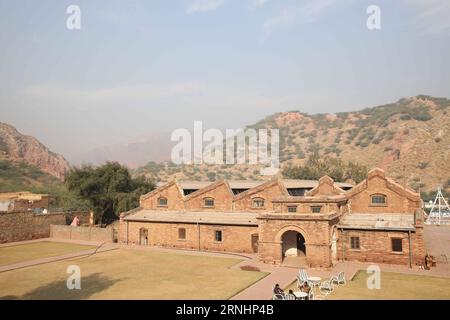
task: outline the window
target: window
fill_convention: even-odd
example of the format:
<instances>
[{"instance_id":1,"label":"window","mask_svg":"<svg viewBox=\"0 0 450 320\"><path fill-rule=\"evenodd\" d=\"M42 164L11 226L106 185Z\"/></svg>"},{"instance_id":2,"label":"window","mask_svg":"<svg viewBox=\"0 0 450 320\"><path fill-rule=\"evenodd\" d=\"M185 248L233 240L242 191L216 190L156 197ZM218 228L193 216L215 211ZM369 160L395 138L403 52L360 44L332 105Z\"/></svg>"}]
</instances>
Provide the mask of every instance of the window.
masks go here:
<instances>
[{"instance_id":1,"label":"window","mask_svg":"<svg viewBox=\"0 0 450 320\"><path fill-rule=\"evenodd\" d=\"M312 206L311 208L311 212L314 213L320 213L322 208L321 206Z\"/></svg>"},{"instance_id":2,"label":"window","mask_svg":"<svg viewBox=\"0 0 450 320\"><path fill-rule=\"evenodd\" d=\"M378 194L376 195L372 195L371 198L371 204L374 205L382 206L386 205L387 201L386 200L387 197L384 195Z\"/></svg>"},{"instance_id":3,"label":"window","mask_svg":"<svg viewBox=\"0 0 450 320\"><path fill-rule=\"evenodd\" d=\"M252 207L255 208L264 208L265 202L266 201L262 198L254 198L252 201Z\"/></svg>"},{"instance_id":4,"label":"window","mask_svg":"<svg viewBox=\"0 0 450 320\"><path fill-rule=\"evenodd\" d=\"M350 248L352 249L359 250L360 248L360 238L358 237L351 237L350 240Z\"/></svg>"},{"instance_id":5,"label":"window","mask_svg":"<svg viewBox=\"0 0 450 320\"><path fill-rule=\"evenodd\" d=\"M161 206L167 206L168 202L167 198L162 197L158 199L158 205Z\"/></svg>"},{"instance_id":6,"label":"window","mask_svg":"<svg viewBox=\"0 0 450 320\"><path fill-rule=\"evenodd\" d=\"M212 198L205 198L204 201L204 207L214 207L214 199Z\"/></svg>"},{"instance_id":7,"label":"window","mask_svg":"<svg viewBox=\"0 0 450 320\"><path fill-rule=\"evenodd\" d=\"M222 231L218 230L216 230L215 233L215 241L218 242L222 242Z\"/></svg>"},{"instance_id":8,"label":"window","mask_svg":"<svg viewBox=\"0 0 450 320\"><path fill-rule=\"evenodd\" d=\"M289 213L293 213L297 212L297 206L288 206L287 209Z\"/></svg>"},{"instance_id":9,"label":"window","mask_svg":"<svg viewBox=\"0 0 450 320\"><path fill-rule=\"evenodd\" d=\"M400 238L392 238L391 241L392 247L392 251L395 252L403 252L402 241L402 239Z\"/></svg>"},{"instance_id":10,"label":"window","mask_svg":"<svg viewBox=\"0 0 450 320\"><path fill-rule=\"evenodd\" d=\"M185 240L186 238L186 229L184 228L179 228L178 231L178 239L181 240Z\"/></svg>"}]
</instances>

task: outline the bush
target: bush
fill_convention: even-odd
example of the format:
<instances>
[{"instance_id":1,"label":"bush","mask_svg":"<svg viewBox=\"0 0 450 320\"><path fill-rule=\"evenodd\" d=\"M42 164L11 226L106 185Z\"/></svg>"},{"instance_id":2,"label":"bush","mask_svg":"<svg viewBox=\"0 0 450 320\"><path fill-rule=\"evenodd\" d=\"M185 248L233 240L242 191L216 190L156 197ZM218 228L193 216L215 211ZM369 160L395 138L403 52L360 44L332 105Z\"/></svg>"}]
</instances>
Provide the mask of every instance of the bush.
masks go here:
<instances>
[{"instance_id":1,"label":"bush","mask_svg":"<svg viewBox=\"0 0 450 320\"><path fill-rule=\"evenodd\" d=\"M401 121L402 120L408 121L406 120L411 120L412 117L408 114L402 114L400 117Z\"/></svg>"},{"instance_id":2,"label":"bush","mask_svg":"<svg viewBox=\"0 0 450 320\"><path fill-rule=\"evenodd\" d=\"M344 181L348 179L351 179L357 182L362 181L366 176L368 171L367 167L351 162L345 162L338 158L334 158L329 156L321 157L316 152L315 154L310 155L304 165L290 166L285 167L282 173L284 177L294 179L318 180L325 175L328 175L336 181Z\"/></svg>"},{"instance_id":3,"label":"bush","mask_svg":"<svg viewBox=\"0 0 450 320\"><path fill-rule=\"evenodd\" d=\"M417 168L422 169L422 170L426 168L427 168L428 164L428 162L420 162L417 166Z\"/></svg>"},{"instance_id":4,"label":"bush","mask_svg":"<svg viewBox=\"0 0 450 320\"><path fill-rule=\"evenodd\" d=\"M249 265L245 265L240 267L240 269L243 271L249 271L260 272L260 269L258 267Z\"/></svg>"}]
</instances>

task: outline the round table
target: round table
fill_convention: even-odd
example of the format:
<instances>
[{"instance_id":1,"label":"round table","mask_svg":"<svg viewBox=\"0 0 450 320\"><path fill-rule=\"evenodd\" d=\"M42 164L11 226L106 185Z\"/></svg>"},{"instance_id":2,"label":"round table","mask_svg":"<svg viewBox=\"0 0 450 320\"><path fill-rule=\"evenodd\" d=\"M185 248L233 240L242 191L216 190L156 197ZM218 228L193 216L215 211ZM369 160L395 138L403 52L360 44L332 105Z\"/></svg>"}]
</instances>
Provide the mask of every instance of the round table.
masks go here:
<instances>
[{"instance_id":1,"label":"round table","mask_svg":"<svg viewBox=\"0 0 450 320\"><path fill-rule=\"evenodd\" d=\"M301 291L297 291L293 293L296 297L297 299L301 300L305 300L308 295L307 293Z\"/></svg>"},{"instance_id":2,"label":"round table","mask_svg":"<svg viewBox=\"0 0 450 320\"><path fill-rule=\"evenodd\" d=\"M308 277L308 281L312 283L313 287L314 287L318 286L320 282L323 279L320 277Z\"/></svg>"}]
</instances>

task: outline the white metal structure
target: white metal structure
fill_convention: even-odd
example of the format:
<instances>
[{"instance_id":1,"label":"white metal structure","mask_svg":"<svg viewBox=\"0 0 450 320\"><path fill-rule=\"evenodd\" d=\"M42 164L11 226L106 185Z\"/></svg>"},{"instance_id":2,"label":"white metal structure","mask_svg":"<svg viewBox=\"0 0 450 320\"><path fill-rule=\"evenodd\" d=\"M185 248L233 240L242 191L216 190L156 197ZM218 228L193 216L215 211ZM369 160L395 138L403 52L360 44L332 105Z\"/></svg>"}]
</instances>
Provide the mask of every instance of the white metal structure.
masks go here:
<instances>
[{"instance_id":1,"label":"white metal structure","mask_svg":"<svg viewBox=\"0 0 450 320\"><path fill-rule=\"evenodd\" d=\"M431 210L426 221L427 224L433 224L437 225L446 224L450 224L450 208L447 202L442 193L441 187L439 187L438 192L431 208Z\"/></svg>"}]
</instances>

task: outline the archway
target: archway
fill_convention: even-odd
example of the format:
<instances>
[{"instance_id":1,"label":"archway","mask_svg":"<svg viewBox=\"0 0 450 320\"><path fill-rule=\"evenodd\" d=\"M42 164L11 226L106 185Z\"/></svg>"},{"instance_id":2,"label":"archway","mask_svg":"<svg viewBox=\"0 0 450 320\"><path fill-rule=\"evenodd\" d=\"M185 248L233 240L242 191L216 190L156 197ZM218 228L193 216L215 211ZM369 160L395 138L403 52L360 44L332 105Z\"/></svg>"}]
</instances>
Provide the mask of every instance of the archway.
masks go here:
<instances>
[{"instance_id":1,"label":"archway","mask_svg":"<svg viewBox=\"0 0 450 320\"><path fill-rule=\"evenodd\" d=\"M284 232L281 238L282 244L282 255L283 259L287 257L306 257L305 237L299 232L292 230Z\"/></svg>"}]
</instances>

